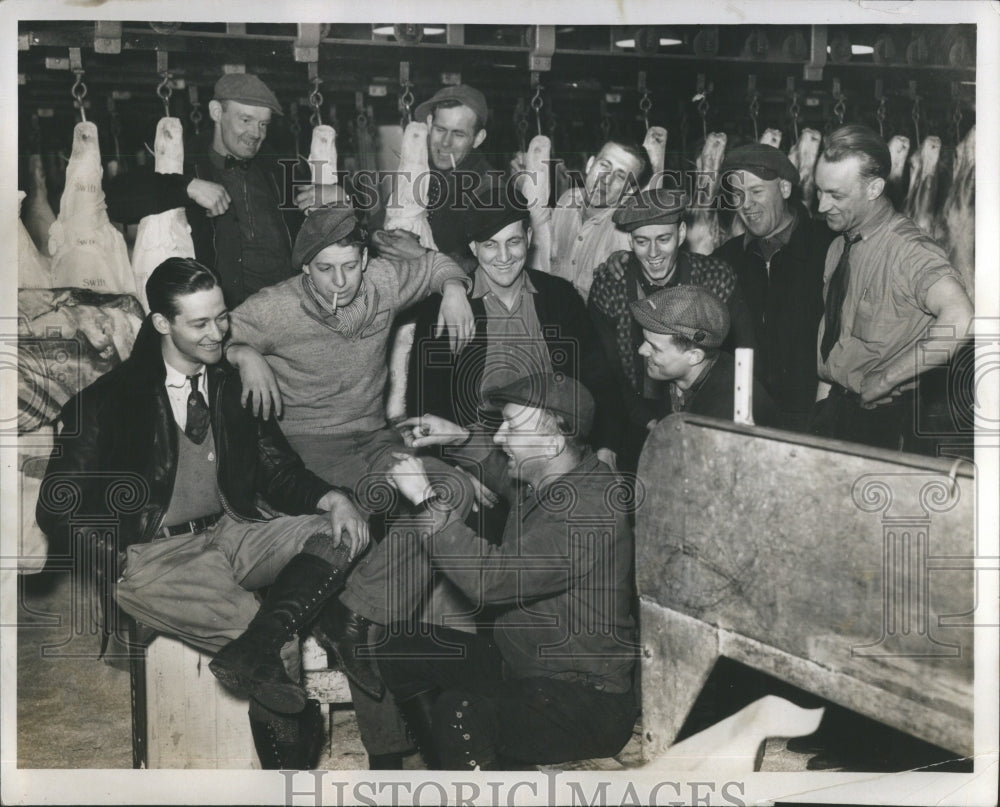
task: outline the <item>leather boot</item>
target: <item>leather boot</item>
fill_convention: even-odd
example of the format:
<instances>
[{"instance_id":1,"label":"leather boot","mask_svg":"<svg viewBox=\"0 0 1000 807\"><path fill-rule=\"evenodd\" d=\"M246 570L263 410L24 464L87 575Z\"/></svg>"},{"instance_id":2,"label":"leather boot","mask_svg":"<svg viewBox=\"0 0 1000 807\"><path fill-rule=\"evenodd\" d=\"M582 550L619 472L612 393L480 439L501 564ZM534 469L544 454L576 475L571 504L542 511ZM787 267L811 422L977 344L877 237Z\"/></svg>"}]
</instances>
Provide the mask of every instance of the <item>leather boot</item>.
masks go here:
<instances>
[{"instance_id":1,"label":"leather boot","mask_svg":"<svg viewBox=\"0 0 1000 807\"><path fill-rule=\"evenodd\" d=\"M332 599L324 606L313 627L313 634L324 648L335 655L343 672L358 686L376 700L380 701L384 694L384 684L371 661L362 657L359 651L368 645L368 632L371 622L345 606L337 599Z\"/></svg>"},{"instance_id":2,"label":"leather boot","mask_svg":"<svg viewBox=\"0 0 1000 807\"><path fill-rule=\"evenodd\" d=\"M338 547L336 551L338 562L334 565L319 556L304 552L292 558L274 580L260 609L244 633L221 649L210 663L210 669L222 683L240 695L252 697L270 710L288 714L301 712L307 700L303 688L289 677L279 653L280 649L311 616L331 594L343 586L349 564L349 554L346 548Z\"/></svg>"},{"instance_id":3,"label":"leather boot","mask_svg":"<svg viewBox=\"0 0 1000 807\"><path fill-rule=\"evenodd\" d=\"M251 731L258 757L263 770L310 770L316 768L326 737L320 704L311 698L303 711L295 715L284 715L273 712L251 701L250 716Z\"/></svg>"},{"instance_id":4,"label":"leather boot","mask_svg":"<svg viewBox=\"0 0 1000 807\"><path fill-rule=\"evenodd\" d=\"M435 749L432 731L432 708L441 690L434 688L420 693L404 700L397 699L397 705L412 739L429 770L442 770L440 759Z\"/></svg>"}]
</instances>

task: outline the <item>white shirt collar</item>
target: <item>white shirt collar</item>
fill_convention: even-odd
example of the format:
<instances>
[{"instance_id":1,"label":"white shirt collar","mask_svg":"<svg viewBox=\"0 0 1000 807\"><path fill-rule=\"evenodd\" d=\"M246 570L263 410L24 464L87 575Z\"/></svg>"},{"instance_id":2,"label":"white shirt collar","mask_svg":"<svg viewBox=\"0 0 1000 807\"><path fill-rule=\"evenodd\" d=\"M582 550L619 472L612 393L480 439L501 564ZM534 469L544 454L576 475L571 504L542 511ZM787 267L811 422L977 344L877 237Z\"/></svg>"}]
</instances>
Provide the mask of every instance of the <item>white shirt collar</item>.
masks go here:
<instances>
[{"instance_id":1,"label":"white shirt collar","mask_svg":"<svg viewBox=\"0 0 1000 807\"><path fill-rule=\"evenodd\" d=\"M176 387L181 388L189 386L188 376L171 366L168 362L164 361L166 372L166 378L165 382L167 387ZM204 374L205 365L201 365L196 372Z\"/></svg>"}]
</instances>

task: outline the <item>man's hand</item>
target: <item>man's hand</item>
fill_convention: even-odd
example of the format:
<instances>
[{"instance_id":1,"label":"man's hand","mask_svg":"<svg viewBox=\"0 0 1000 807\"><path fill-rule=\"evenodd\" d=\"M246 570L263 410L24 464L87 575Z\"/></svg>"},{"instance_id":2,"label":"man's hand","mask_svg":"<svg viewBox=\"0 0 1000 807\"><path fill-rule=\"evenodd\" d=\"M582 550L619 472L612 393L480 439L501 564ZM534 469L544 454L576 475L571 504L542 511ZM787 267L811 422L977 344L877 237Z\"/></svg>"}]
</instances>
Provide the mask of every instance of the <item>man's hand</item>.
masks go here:
<instances>
[{"instance_id":1,"label":"man's hand","mask_svg":"<svg viewBox=\"0 0 1000 807\"><path fill-rule=\"evenodd\" d=\"M347 193L341 185L337 184L330 185L310 184L308 185L298 185L295 194L295 202L298 207L307 214L313 210L330 204L348 201Z\"/></svg>"},{"instance_id":2,"label":"man's hand","mask_svg":"<svg viewBox=\"0 0 1000 807\"><path fill-rule=\"evenodd\" d=\"M353 561L367 546L369 542L369 528L366 520L358 509L348 497L339 491L331 490L317 504L317 509L329 512L335 545L340 546L347 542L350 548L350 556Z\"/></svg>"},{"instance_id":3,"label":"man's hand","mask_svg":"<svg viewBox=\"0 0 1000 807\"><path fill-rule=\"evenodd\" d=\"M628 250L621 250L613 253L608 257L606 261L597 267L594 272L595 278L600 271L607 271L614 280L619 281L624 277L629 258L631 254Z\"/></svg>"},{"instance_id":4,"label":"man's hand","mask_svg":"<svg viewBox=\"0 0 1000 807\"><path fill-rule=\"evenodd\" d=\"M469 303L464 285L458 281L448 281L444 287L442 301L440 305L434 336L439 337L444 327L448 327L449 337L449 342L452 353L456 355L467 345L474 335L475 325L473 313Z\"/></svg>"},{"instance_id":5,"label":"man's hand","mask_svg":"<svg viewBox=\"0 0 1000 807\"><path fill-rule=\"evenodd\" d=\"M273 408L276 417L280 417L282 410L282 400L279 388L271 368L261 354L247 344L231 344L226 349L226 357L229 362L238 368L242 384L241 403L245 407L249 401L253 413L267 421Z\"/></svg>"},{"instance_id":6,"label":"man's hand","mask_svg":"<svg viewBox=\"0 0 1000 807\"><path fill-rule=\"evenodd\" d=\"M409 447L417 448L434 445L459 444L467 441L470 435L469 430L438 416L427 414L421 416L408 418L396 425L401 431L405 444Z\"/></svg>"},{"instance_id":7,"label":"man's hand","mask_svg":"<svg viewBox=\"0 0 1000 807\"><path fill-rule=\"evenodd\" d=\"M227 210L231 203L231 198L225 188L220 184L196 178L191 180L187 187L187 194L193 201L206 210L206 216L213 217L224 214Z\"/></svg>"},{"instance_id":8,"label":"man's hand","mask_svg":"<svg viewBox=\"0 0 1000 807\"><path fill-rule=\"evenodd\" d=\"M421 258L428 250L421 246L418 237L414 234L405 230L377 230L372 237L372 241L378 249L379 256L391 260L409 260Z\"/></svg>"},{"instance_id":9,"label":"man's hand","mask_svg":"<svg viewBox=\"0 0 1000 807\"><path fill-rule=\"evenodd\" d=\"M411 455L400 452L392 452L397 462L389 468L387 475L390 482L411 502L416 505L420 504L432 495L432 490L422 460Z\"/></svg>"},{"instance_id":10,"label":"man's hand","mask_svg":"<svg viewBox=\"0 0 1000 807\"><path fill-rule=\"evenodd\" d=\"M599 460L603 462L611 468L611 470L617 472L617 456L616 452L606 447L602 447L597 450L596 455Z\"/></svg>"},{"instance_id":11,"label":"man's hand","mask_svg":"<svg viewBox=\"0 0 1000 807\"><path fill-rule=\"evenodd\" d=\"M860 402L863 406L887 397L894 388L887 383L885 373L881 372L873 375L865 376L862 380L860 386Z\"/></svg>"},{"instance_id":12,"label":"man's hand","mask_svg":"<svg viewBox=\"0 0 1000 807\"><path fill-rule=\"evenodd\" d=\"M474 475L467 470L459 466L455 466L456 470L465 475L468 479L472 487L474 495L473 512L477 512L481 507L492 508L499 502L499 496L493 491L487 487Z\"/></svg>"},{"instance_id":13,"label":"man's hand","mask_svg":"<svg viewBox=\"0 0 1000 807\"><path fill-rule=\"evenodd\" d=\"M651 433L659 421L655 418L649 420L646 425L646 430Z\"/></svg>"}]
</instances>

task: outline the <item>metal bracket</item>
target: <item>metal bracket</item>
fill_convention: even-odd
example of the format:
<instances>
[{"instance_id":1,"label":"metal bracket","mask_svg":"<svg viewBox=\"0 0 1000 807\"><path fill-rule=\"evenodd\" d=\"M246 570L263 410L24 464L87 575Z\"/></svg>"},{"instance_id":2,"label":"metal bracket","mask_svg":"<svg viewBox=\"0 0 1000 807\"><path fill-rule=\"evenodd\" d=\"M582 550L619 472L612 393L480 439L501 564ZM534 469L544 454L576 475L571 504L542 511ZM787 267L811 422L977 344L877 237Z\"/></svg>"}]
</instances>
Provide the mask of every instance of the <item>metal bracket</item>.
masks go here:
<instances>
[{"instance_id":1,"label":"metal bracket","mask_svg":"<svg viewBox=\"0 0 1000 807\"><path fill-rule=\"evenodd\" d=\"M94 47L95 53L113 54L117 54L121 53L122 45L121 41L122 37L122 23L110 21L97 21L95 24L95 32Z\"/></svg>"},{"instance_id":2,"label":"metal bracket","mask_svg":"<svg viewBox=\"0 0 1000 807\"><path fill-rule=\"evenodd\" d=\"M446 44L451 45L465 45L464 29L464 25L460 24L454 25L448 24L450 25L446 25Z\"/></svg>"},{"instance_id":3,"label":"metal bracket","mask_svg":"<svg viewBox=\"0 0 1000 807\"><path fill-rule=\"evenodd\" d=\"M823 69L827 62L827 54L828 34L826 25L812 25L811 29L810 44L810 58L803 68L803 79L807 81L821 81L823 76Z\"/></svg>"},{"instance_id":4,"label":"metal bracket","mask_svg":"<svg viewBox=\"0 0 1000 807\"><path fill-rule=\"evenodd\" d=\"M156 69L159 74L167 73L169 71L168 62L168 53L165 51L158 51L156 53Z\"/></svg>"},{"instance_id":5,"label":"metal bracket","mask_svg":"<svg viewBox=\"0 0 1000 807\"><path fill-rule=\"evenodd\" d=\"M82 64L81 48L72 47L68 49L69 51L69 68L74 71L83 69Z\"/></svg>"},{"instance_id":6,"label":"metal bracket","mask_svg":"<svg viewBox=\"0 0 1000 807\"><path fill-rule=\"evenodd\" d=\"M555 26L538 25L534 27L533 46L528 55L528 71L551 71L552 56L555 49Z\"/></svg>"},{"instance_id":7,"label":"metal bracket","mask_svg":"<svg viewBox=\"0 0 1000 807\"><path fill-rule=\"evenodd\" d=\"M319 62L319 45L321 37L321 25L317 23L300 23L297 25L298 33L293 46L294 60L298 62Z\"/></svg>"}]
</instances>

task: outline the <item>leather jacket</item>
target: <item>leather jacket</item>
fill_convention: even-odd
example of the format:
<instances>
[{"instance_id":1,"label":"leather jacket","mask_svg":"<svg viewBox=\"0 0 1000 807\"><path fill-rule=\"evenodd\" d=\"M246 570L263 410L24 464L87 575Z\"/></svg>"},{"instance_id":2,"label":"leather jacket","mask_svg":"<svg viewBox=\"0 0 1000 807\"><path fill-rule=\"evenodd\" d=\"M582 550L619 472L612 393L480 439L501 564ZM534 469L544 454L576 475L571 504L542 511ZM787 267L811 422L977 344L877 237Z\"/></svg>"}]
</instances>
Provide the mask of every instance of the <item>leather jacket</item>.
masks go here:
<instances>
[{"instance_id":1,"label":"leather jacket","mask_svg":"<svg viewBox=\"0 0 1000 807\"><path fill-rule=\"evenodd\" d=\"M164 385L165 371L158 336L147 317L129 359L71 398L61 413L61 427L41 488L36 509L37 523L50 539L49 561L82 571L91 567L86 558L102 557L105 567L94 570L99 578L118 580L128 545L153 540L169 505L174 486L178 456L177 430ZM217 457L217 480L225 511L237 520L266 520L254 501L258 495L273 509L292 516L315 513L315 504L333 487L308 470L284 438L275 419L261 420L240 404L241 386L237 371L225 361L206 367L211 419ZM103 544L107 551L98 553L95 544Z\"/></svg>"}]
</instances>

